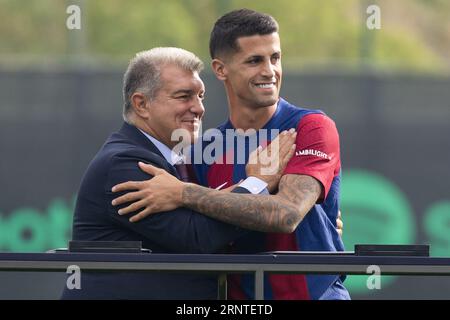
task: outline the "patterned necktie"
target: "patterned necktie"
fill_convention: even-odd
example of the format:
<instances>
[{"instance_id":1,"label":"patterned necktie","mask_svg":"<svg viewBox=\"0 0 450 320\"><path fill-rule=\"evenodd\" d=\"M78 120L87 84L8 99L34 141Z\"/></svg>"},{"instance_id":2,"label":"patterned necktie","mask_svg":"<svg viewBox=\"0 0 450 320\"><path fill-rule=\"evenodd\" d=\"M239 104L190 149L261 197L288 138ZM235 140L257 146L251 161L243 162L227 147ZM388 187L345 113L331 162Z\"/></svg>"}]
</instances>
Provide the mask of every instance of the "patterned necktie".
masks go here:
<instances>
[{"instance_id":1,"label":"patterned necktie","mask_svg":"<svg viewBox=\"0 0 450 320\"><path fill-rule=\"evenodd\" d=\"M186 164L182 163L178 164L175 164L174 166L178 173L180 177L180 180L186 182L190 182L190 179L188 171Z\"/></svg>"}]
</instances>

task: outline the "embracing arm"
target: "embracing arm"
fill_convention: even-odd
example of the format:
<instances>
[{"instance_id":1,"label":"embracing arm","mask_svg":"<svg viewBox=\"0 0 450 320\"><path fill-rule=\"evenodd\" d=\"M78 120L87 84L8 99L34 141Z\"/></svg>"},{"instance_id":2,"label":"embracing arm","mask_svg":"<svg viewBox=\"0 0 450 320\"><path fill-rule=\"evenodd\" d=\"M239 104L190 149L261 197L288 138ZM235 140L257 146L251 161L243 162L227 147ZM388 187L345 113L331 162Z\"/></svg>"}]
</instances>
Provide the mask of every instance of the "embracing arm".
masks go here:
<instances>
[{"instance_id":1,"label":"embracing arm","mask_svg":"<svg viewBox=\"0 0 450 320\"><path fill-rule=\"evenodd\" d=\"M192 253L212 253L217 251L225 246L232 241L243 235L248 233L248 230L243 230L235 226L226 224L195 212L187 208L181 208L162 210L165 211L151 216L137 223L130 222L128 218L117 213L118 207L108 205L108 215L114 224L125 230L129 230L154 243L173 252ZM128 180L145 181L151 177L140 169L136 164L140 159L148 161L152 159L148 156L143 158L142 154L137 152L128 151L127 153L113 158L111 168L109 172L106 185L105 196L109 203L118 195L110 191L112 186L120 182ZM168 176L173 177L163 169L158 169L162 172L165 172ZM151 162L157 166L161 165L157 162Z\"/></svg>"},{"instance_id":2,"label":"embracing arm","mask_svg":"<svg viewBox=\"0 0 450 320\"><path fill-rule=\"evenodd\" d=\"M290 160L291 164L284 170L278 170L275 176L280 172L284 172L278 186L278 192L273 195L257 195L237 193L233 192L229 193L182 182L162 170L141 163L140 168L155 177L152 180L138 183L131 181L115 186L113 191L138 190L126 194L115 199L113 205L132 203L127 207L119 210L119 214L128 214L141 208L145 208L130 218L130 221L138 221L157 212L172 210L178 207L188 207L209 217L252 230L267 232L281 232L286 233L293 232L298 225L319 199L324 199L327 193L326 186L331 182L339 156L337 131L331 121L328 126L335 128L331 134L324 134L321 123L309 122L304 126L307 130L300 141L296 142L299 150L317 149L326 151L327 158L311 156L307 157L297 156ZM288 155L281 158L281 166L272 166L276 168L284 168L284 164L296 148L292 148L291 152L280 152ZM285 146L285 151L291 147L289 139L280 146ZM308 131L312 134L313 138L307 139ZM247 176L255 175L247 171ZM302 140L308 141L306 145ZM332 147L326 148L327 144Z\"/></svg>"},{"instance_id":3,"label":"embracing arm","mask_svg":"<svg viewBox=\"0 0 450 320\"><path fill-rule=\"evenodd\" d=\"M242 194L221 192L192 184L186 184L183 189L182 196L182 205L190 208L203 214L216 219L248 229L266 232L279 232L288 233L293 232L298 225L316 202L322 191L322 186L315 178L305 175L287 174L281 178L279 186L279 192L275 195L260 195Z\"/></svg>"},{"instance_id":4,"label":"embracing arm","mask_svg":"<svg viewBox=\"0 0 450 320\"><path fill-rule=\"evenodd\" d=\"M281 175L295 151L295 131L290 134L286 132L281 134L264 150L258 149L251 154L246 169L248 176L258 176L268 181L269 187L273 192L277 186L279 191L274 195L258 195L237 193L237 188L231 192L218 191L189 183L183 183L163 170L141 163L139 165L141 169L154 177L150 181L135 182L131 181L115 186L113 191L138 190L126 194L115 199L113 205L133 202L127 207L119 210L119 214L127 214L143 208L145 209L131 217L130 221L135 222L155 213L170 210L179 207L186 207L212 218L247 229L265 232L281 232L286 233L293 232L303 218L316 202L322 191L322 185L314 178L308 175L294 174ZM262 166L261 159L265 159L264 163L271 163L269 167Z\"/></svg>"}]
</instances>

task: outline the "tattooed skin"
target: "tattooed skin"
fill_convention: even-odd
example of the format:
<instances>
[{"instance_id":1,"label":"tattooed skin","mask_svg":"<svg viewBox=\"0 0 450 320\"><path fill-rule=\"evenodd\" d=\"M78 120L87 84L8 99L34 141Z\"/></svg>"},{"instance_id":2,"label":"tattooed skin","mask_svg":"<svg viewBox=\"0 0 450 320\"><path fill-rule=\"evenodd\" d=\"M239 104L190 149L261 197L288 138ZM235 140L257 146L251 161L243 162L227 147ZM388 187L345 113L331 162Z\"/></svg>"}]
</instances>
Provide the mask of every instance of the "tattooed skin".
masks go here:
<instances>
[{"instance_id":1,"label":"tattooed skin","mask_svg":"<svg viewBox=\"0 0 450 320\"><path fill-rule=\"evenodd\" d=\"M182 199L183 205L213 218L248 229L265 232L276 232L289 233L293 232L321 195L322 187L320 183L314 178L304 175L287 174L282 177L279 184L279 192L275 195L264 195L242 194L223 192L203 187L193 184L187 184L183 190Z\"/></svg>"}]
</instances>

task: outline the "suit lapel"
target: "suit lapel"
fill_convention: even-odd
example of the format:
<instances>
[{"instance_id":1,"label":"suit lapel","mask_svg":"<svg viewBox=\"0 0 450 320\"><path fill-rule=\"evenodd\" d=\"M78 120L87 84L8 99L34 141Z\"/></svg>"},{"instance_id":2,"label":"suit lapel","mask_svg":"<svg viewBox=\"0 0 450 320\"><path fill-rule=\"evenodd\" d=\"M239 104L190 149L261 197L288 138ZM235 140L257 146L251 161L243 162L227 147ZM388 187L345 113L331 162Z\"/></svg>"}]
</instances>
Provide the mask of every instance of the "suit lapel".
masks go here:
<instances>
[{"instance_id":1,"label":"suit lapel","mask_svg":"<svg viewBox=\"0 0 450 320\"><path fill-rule=\"evenodd\" d=\"M119 133L125 136L132 141L138 145L143 147L148 150L156 154L162 158L167 165L170 173L178 178L180 178L177 171L175 169L171 164L167 162L162 154L156 146L136 127L125 122L124 122L120 130L119 129Z\"/></svg>"},{"instance_id":2,"label":"suit lapel","mask_svg":"<svg viewBox=\"0 0 450 320\"><path fill-rule=\"evenodd\" d=\"M128 124L124 122L119 132L136 143L137 144L143 147L148 150L157 154L164 158L160 151L158 149L137 127Z\"/></svg>"}]
</instances>

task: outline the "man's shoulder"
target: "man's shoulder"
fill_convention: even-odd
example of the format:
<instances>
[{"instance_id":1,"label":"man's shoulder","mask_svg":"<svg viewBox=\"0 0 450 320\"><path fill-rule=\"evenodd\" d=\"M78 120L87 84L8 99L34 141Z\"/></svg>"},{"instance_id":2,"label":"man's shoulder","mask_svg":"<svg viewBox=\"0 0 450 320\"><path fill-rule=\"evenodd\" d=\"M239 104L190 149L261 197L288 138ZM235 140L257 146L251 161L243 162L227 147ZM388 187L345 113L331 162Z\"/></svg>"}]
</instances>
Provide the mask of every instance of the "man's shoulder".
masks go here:
<instances>
[{"instance_id":1,"label":"man's shoulder","mask_svg":"<svg viewBox=\"0 0 450 320\"><path fill-rule=\"evenodd\" d=\"M289 102L282 98L280 98L277 109L275 113L272 117L270 121L266 125L266 129L272 129L287 130L291 128L296 128L301 121L307 116L313 114L324 114L321 110L317 109L311 109L295 105Z\"/></svg>"},{"instance_id":2,"label":"man's shoulder","mask_svg":"<svg viewBox=\"0 0 450 320\"><path fill-rule=\"evenodd\" d=\"M311 124L330 126L335 126L334 120L327 114L322 110L318 108L308 108L300 106L297 106L283 99L280 99L280 104L281 110L279 117L283 118L287 115L291 115L291 119L295 119L298 125Z\"/></svg>"},{"instance_id":3,"label":"man's shoulder","mask_svg":"<svg viewBox=\"0 0 450 320\"><path fill-rule=\"evenodd\" d=\"M299 122L297 126L297 130L302 132L306 131L310 132L319 130L333 135L338 134L338 131L334 120L327 115L323 113L314 113L304 116Z\"/></svg>"},{"instance_id":4,"label":"man's shoulder","mask_svg":"<svg viewBox=\"0 0 450 320\"><path fill-rule=\"evenodd\" d=\"M165 158L158 153L143 146L138 144L133 143L132 141L118 140L118 141L107 143L105 143L103 150L99 152L106 158L110 160L111 165L113 165L121 162L128 161L135 159L138 161L142 161L159 165L165 165L167 162Z\"/></svg>"},{"instance_id":5,"label":"man's shoulder","mask_svg":"<svg viewBox=\"0 0 450 320\"><path fill-rule=\"evenodd\" d=\"M99 150L91 162L90 167L94 167L98 170L100 168L107 171L113 167L124 163L135 162L137 167L137 162L141 161L154 164L159 166L166 167L167 161L161 155L154 151L129 139L125 136L117 132L110 135L103 145Z\"/></svg>"},{"instance_id":6,"label":"man's shoulder","mask_svg":"<svg viewBox=\"0 0 450 320\"><path fill-rule=\"evenodd\" d=\"M280 98L279 106L280 112L280 116L283 116L287 114L305 116L313 114L320 114L325 115L325 112L318 108L311 107L307 107L293 104L282 98Z\"/></svg>"}]
</instances>

